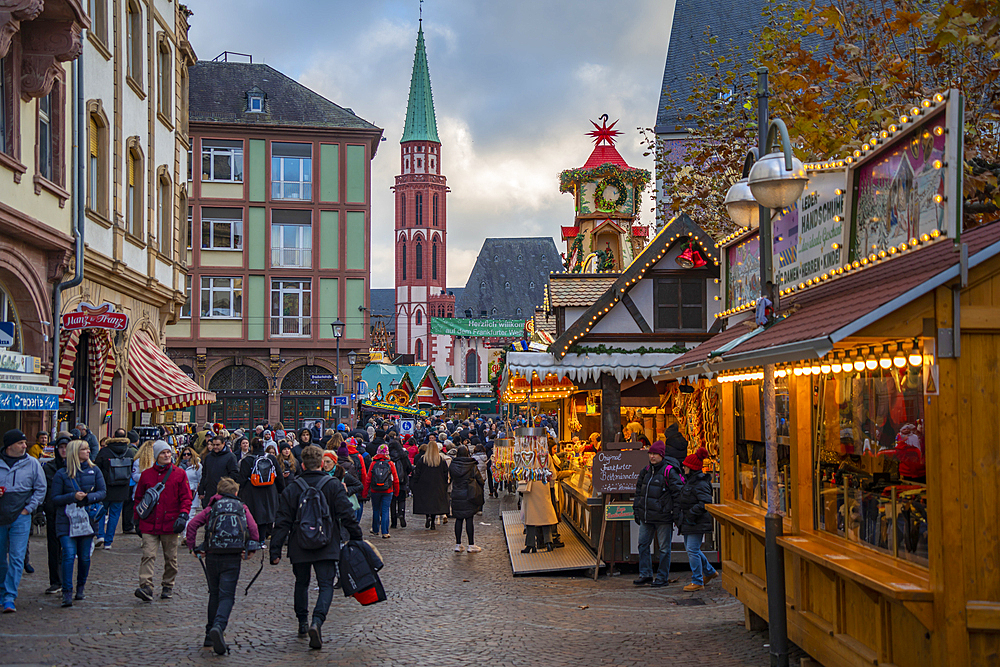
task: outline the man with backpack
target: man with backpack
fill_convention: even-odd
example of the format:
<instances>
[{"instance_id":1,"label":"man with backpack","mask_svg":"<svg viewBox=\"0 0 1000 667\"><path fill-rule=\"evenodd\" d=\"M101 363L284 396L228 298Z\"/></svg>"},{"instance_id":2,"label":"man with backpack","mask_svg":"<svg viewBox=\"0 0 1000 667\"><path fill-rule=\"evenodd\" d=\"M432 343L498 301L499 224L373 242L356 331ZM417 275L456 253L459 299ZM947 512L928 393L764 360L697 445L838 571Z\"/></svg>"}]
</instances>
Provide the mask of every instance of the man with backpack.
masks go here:
<instances>
[{"instance_id":1,"label":"man with backpack","mask_svg":"<svg viewBox=\"0 0 1000 667\"><path fill-rule=\"evenodd\" d=\"M655 441L648 451L650 464L641 470L636 483L636 491L633 503L634 518L639 527L639 577L633 583L638 586L649 584L653 587L662 587L668 585L671 559L672 526L674 519L673 504L683 484L679 469L666 459L666 449L663 441ZM653 579L650 549L654 535L659 543L659 561L657 575Z\"/></svg>"},{"instance_id":2,"label":"man with backpack","mask_svg":"<svg viewBox=\"0 0 1000 667\"><path fill-rule=\"evenodd\" d=\"M243 559L259 539L258 528L249 509L237 496L239 485L229 477L220 480L217 487L217 494L213 496L206 507L188 523L186 531L186 543L190 551L206 554L203 562L209 589L208 618L203 646L212 647L217 654L222 655L229 652L224 635L235 601L235 596ZM197 545L197 530L205 526L203 544Z\"/></svg>"},{"instance_id":3,"label":"man with backpack","mask_svg":"<svg viewBox=\"0 0 1000 667\"><path fill-rule=\"evenodd\" d=\"M363 540L363 534L343 484L337 479L321 471L323 450L315 446L307 446L302 451L302 460L305 471L287 486L279 501L276 520L270 546L271 565L280 563L282 547L287 543L288 555L295 578L294 606L300 636L308 634L310 647L316 649L322 648L321 629L332 601L343 530L353 540ZM319 592L310 625L308 621L308 599L311 569L315 571Z\"/></svg>"},{"instance_id":4,"label":"man with backpack","mask_svg":"<svg viewBox=\"0 0 1000 667\"><path fill-rule=\"evenodd\" d=\"M104 502L104 509L97 523L97 533L94 544L96 549L103 545L105 550L111 550L114 537L124 504L130 494L131 473L134 459L137 453L137 449L132 446L122 430L122 436L109 439L104 447L95 456L94 463L103 475L107 492Z\"/></svg>"},{"instance_id":5,"label":"man with backpack","mask_svg":"<svg viewBox=\"0 0 1000 667\"><path fill-rule=\"evenodd\" d=\"M373 519L371 533L376 536L380 534L383 539L389 539L390 506L394 496L399 494L400 484L399 478L395 464L391 461L388 444L380 444L369 469L366 481L366 491L372 502Z\"/></svg>"}]
</instances>

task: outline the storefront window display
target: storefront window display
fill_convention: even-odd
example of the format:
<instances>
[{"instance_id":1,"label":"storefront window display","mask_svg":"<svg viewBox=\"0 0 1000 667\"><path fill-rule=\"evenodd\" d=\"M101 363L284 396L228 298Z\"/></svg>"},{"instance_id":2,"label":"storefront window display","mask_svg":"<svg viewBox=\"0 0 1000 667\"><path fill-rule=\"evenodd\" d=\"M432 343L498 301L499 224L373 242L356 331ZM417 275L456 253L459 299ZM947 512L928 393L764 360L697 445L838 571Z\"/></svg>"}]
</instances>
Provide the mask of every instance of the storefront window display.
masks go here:
<instances>
[{"instance_id":1,"label":"storefront window display","mask_svg":"<svg viewBox=\"0 0 1000 667\"><path fill-rule=\"evenodd\" d=\"M767 509L765 448L762 428L761 401L761 380L736 383L734 395L736 406L736 442L737 498ZM775 404L777 423L778 464L779 480L779 510L787 516L789 512L791 488L787 481L789 477L790 445L789 421L790 411L787 377L775 377Z\"/></svg>"},{"instance_id":2,"label":"storefront window display","mask_svg":"<svg viewBox=\"0 0 1000 667\"><path fill-rule=\"evenodd\" d=\"M817 420L814 451L817 528L851 541L921 565L927 566L927 498L924 450L924 377L919 355L916 364L865 366L864 352L853 354L839 366L842 370L813 379Z\"/></svg>"}]
</instances>

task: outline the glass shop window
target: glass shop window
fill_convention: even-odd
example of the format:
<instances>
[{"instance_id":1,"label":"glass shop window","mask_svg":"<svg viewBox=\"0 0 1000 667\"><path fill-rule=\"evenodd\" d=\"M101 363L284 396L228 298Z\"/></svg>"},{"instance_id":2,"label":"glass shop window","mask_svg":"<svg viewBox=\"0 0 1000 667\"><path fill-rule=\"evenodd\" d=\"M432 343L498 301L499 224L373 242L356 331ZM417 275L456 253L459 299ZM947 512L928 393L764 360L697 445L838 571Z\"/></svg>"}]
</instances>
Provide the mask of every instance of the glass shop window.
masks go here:
<instances>
[{"instance_id":1,"label":"glass shop window","mask_svg":"<svg viewBox=\"0 0 1000 667\"><path fill-rule=\"evenodd\" d=\"M922 366L908 363L901 366L867 368L857 371L848 364L849 371L814 378L815 414L818 420L814 433L816 528L856 543L923 566L928 565L927 502L924 451L924 399Z\"/></svg>"},{"instance_id":2,"label":"glass shop window","mask_svg":"<svg viewBox=\"0 0 1000 667\"><path fill-rule=\"evenodd\" d=\"M736 433L736 497L766 510L767 504L766 475L766 462L762 415L762 381L734 383L736 413L735 417ZM778 512L790 517L792 488L788 481L790 477L790 466L789 395L787 378L775 377L775 403L777 427L778 472L779 476L778 493Z\"/></svg>"}]
</instances>

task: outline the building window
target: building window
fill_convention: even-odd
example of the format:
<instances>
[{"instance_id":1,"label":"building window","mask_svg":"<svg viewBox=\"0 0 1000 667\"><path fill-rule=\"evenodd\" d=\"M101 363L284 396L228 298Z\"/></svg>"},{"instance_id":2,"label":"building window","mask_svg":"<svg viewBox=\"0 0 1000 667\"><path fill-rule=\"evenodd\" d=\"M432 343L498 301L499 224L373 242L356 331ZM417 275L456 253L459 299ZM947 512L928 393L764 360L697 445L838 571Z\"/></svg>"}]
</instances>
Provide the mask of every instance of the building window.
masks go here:
<instances>
[{"instance_id":1,"label":"building window","mask_svg":"<svg viewBox=\"0 0 1000 667\"><path fill-rule=\"evenodd\" d=\"M307 280L296 280L272 279L271 292L271 336L311 336L311 282Z\"/></svg>"},{"instance_id":2,"label":"building window","mask_svg":"<svg viewBox=\"0 0 1000 667\"><path fill-rule=\"evenodd\" d=\"M273 210L272 215L271 242L271 261L273 267L290 267L311 268L312 250L312 230L309 211L295 211Z\"/></svg>"},{"instance_id":3,"label":"building window","mask_svg":"<svg viewBox=\"0 0 1000 667\"><path fill-rule=\"evenodd\" d=\"M193 179L193 151L190 147L187 152L187 181L190 183Z\"/></svg>"},{"instance_id":4,"label":"building window","mask_svg":"<svg viewBox=\"0 0 1000 667\"><path fill-rule=\"evenodd\" d=\"M529 281L529 289L533 289L535 288L535 284L533 281Z\"/></svg>"},{"instance_id":5,"label":"building window","mask_svg":"<svg viewBox=\"0 0 1000 667\"><path fill-rule=\"evenodd\" d=\"M172 112L171 108L173 100L172 90L171 87L173 66L169 47L164 38L160 42L157 56L159 73L158 80L158 93L159 109L160 113L168 119L172 118Z\"/></svg>"},{"instance_id":6,"label":"building window","mask_svg":"<svg viewBox=\"0 0 1000 667\"><path fill-rule=\"evenodd\" d=\"M128 0L126 4L126 48L128 60L128 75L135 83L141 87L142 81L142 62L143 58L142 39L143 33L141 11L138 3L133 0Z\"/></svg>"},{"instance_id":7,"label":"building window","mask_svg":"<svg viewBox=\"0 0 1000 667\"><path fill-rule=\"evenodd\" d=\"M173 257L173 207L172 188L169 180L164 174L159 180L157 208L159 248L160 253L167 258Z\"/></svg>"},{"instance_id":8,"label":"building window","mask_svg":"<svg viewBox=\"0 0 1000 667\"><path fill-rule=\"evenodd\" d=\"M405 281L407 276L407 249L406 244L404 241L401 245L401 279Z\"/></svg>"},{"instance_id":9,"label":"building window","mask_svg":"<svg viewBox=\"0 0 1000 667\"><path fill-rule=\"evenodd\" d=\"M272 184L271 195L273 199L311 200L311 181L311 144L271 142L272 153L271 174Z\"/></svg>"},{"instance_id":10,"label":"building window","mask_svg":"<svg viewBox=\"0 0 1000 667\"><path fill-rule=\"evenodd\" d=\"M479 357L476 350L471 350L466 354L465 361L466 368L465 377L465 383L470 384L474 384L479 382Z\"/></svg>"},{"instance_id":11,"label":"building window","mask_svg":"<svg viewBox=\"0 0 1000 667\"><path fill-rule=\"evenodd\" d=\"M186 241L186 248L189 252L192 248L193 228L193 206L187 206L187 218Z\"/></svg>"},{"instance_id":12,"label":"building window","mask_svg":"<svg viewBox=\"0 0 1000 667\"><path fill-rule=\"evenodd\" d=\"M437 281L438 275L438 247L435 242L432 246L432 279Z\"/></svg>"},{"instance_id":13,"label":"building window","mask_svg":"<svg viewBox=\"0 0 1000 667\"><path fill-rule=\"evenodd\" d=\"M192 276L189 274L185 276L185 293L186 299L181 311L181 318L188 319L191 317L191 298Z\"/></svg>"},{"instance_id":14,"label":"building window","mask_svg":"<svg viewBox=\"0 0 1000 667\"><path fill-rule=\"evenodd\" d=\"M415 193L415 224L418 226L422 226L423 200L422 193Z\"/></svg>"},{"instance_id":15,"label":"building window","mask_svg":"<svg viewBox=\"0 0 1000 667\"><path fill-rule=\"evenodd\" d=\"M415 314L415 323L417 326L421 326L423 322L422 313L420 310L417 310Z\"/></svg>"},{"instance_id":16,"label":"building window","mask_svg":"<svg viewBox=\"0 0 1000 667\"><path fill-rule=\"evenodd\" d=\"M89 0L89 14L91 21L90 33L89 34L97 38L105 45L107 45L107 19L106 15L107 9L107 0Z\"/></svg>"},{"instance_id":17,"label":"building window","mask_svg":"<svg viewBox=\"0 0 1000 667\"><path fill-rule=\"evenodd\" d=\"M53 180L53 167L54 159L53 155L55 143L53 132L54 121L53 114L52 92L39 99L38 106L38 171L41 176L51 181Z\"/></svg>"},{"instance_id":18,"label":"building window","mask_svg":"<svg viewBox=\"0 0 1000 667\"><path fill-rule=\"evenodd\" d=\"M126 228L135 238L142 238L144 230L143 183L143 169L142 156L133 146L127 149L126 162L127 175Z\"/></svg>"},{"instance_id":19,"label":"building window","mask_svg":"<svg viewBox=\"0 0 1000 667\"><path fill-rule=\"evenodd\" d=\"M432 199L432 222L433 226L438 227L438 207L439 197L437 193L434 193Z\"/></svg>"},{"instance_id":20,"label":"building window","mask_svg":"<svg viewBox=\"0 0 1000 667\"><path fill-rule=\"evenodd\" d=\"M504 286L506 290L510 290L511 289L511 285L509 281L505 281L505 282Z\"/></svg>"},{"instance_id":21,"label":"building window","mask_svg":"<svg viewBox=\"0 0 1000 667\"><path fill-rule=\"evenodd\" d=\"M241 317L242 307L242 278L236 277L216 277L202 276L201 281L201 317L207 319L232 319Z\"/></svg>"},{"instance_id":22,"label":"building window","mask_svg":"<svg viewBox=\"0 0 1000 667\"><path fill-rule=\"evenodd\" d=\"M20 324L14 300L5 290L0 284L0 321L9 322L14 322L14 328L13 343L5 350L11 352L21 352L22 346L21 324Z\"/></svg>"},{"instance_id":23,"label":"building window","mask_svg":"<svg viewBox=\"0 0 1000 667\"><path fill-rule=\"evenodd\" d=\"M656 278L655 297L655 327L657 331L682 330L705 330L705 280L697 278L678 278Z\"/></svg>"},{"instance_id":24,"label":"building window","mask_svg":"<svg viewBox=\"0 0 1000 667\"><path fill-rule=\"evenodd\" d=\"M523 312L522 309L522 308L518 307L516 310L516 316L521 317Z\"/></svg>"},{"instance_id":25,"label":"building window","mask_svg":"<svg viewBox=\"0 0 1000 667\"><path fill-rule=\"evenodd\" d=\"M242 250L243 238L242 230L243 222L243 208L208 208L201 208L202 232L202 250Z\"/></svg>"},{"instance_id":26,"label":"building window","mask_svg":"<svg viewBox=\"0 0 1000 667\"><path fill-rule=\"evenodd\" d=\"M423 343L421 339L417 339L414 346L415 354L415 360L419 361L423 361Z\"/></svg>"},{"instance_id":27,"label":"building window","mask_svg":"<svg viewBox=\"0 0 1000 667\"><path fill-rule=\"evenodd\" d=\"M264 97L260 94L254 93L252 94L248 94L248 99L247 112L254 113L263 113L264 107Z\"/></svg>"},{"instance_id":28,"label":"building window","mask_svg":"<svg viewBox=\"0 0 1000 667\"><path fill-rule=\"evenodd\" d=\"M406 197L405 193L400 193L400 223L403 228L407 225L406 214Z\"/></svg>"},{"instance_id":29,"label":"building window","mask_svg":"<svg viewBox=\"0 0 1000 667\"><path fill-rule=\"evenodd\" d=\"M491 314L494 318L497 314L498 310L494 307L495 308L492 308Z\"/></svg>"},{"instance_id":30,"label":"building window","mask_svg":"<svg viewBox=\"0 0 1000 667\"><path fill-rule=\"evenodd\" d=\"M481 281L480 287L481 289L485 289L487 285L486 282L487 281Z\"/></svg>"},{"instance_id":31,"label":"building window","mask_svg":"<svg viewBox=\"0 0 1000 667\"><path fill-rule=\"evenodd\" d=\"M89 117L89 131L88 142L89 146L87 207L103 216L107 217L107 191L108 187L107 172L107 128L102 118L97 114L92 113Z\"/></svg>"},{"instance_id":32,"label":"building window","mask_svg":"<svg viewBox=\"0 0 1000 667\"><path fill-rule=\"evenodd\" d=\"M202 181L225 182L243 182L243 142L239 140L202 140Z\"/></svg>"},{"instance_id":33,"label":"building window","mask_svg":"<svg viewBox=\"0 0 1000 667\"><path fill-rule=\"evenodd\" d=\"M418 242L415 247L415 278L418 280L422 279L422 244Z\"/></svg>"}]
</instances>

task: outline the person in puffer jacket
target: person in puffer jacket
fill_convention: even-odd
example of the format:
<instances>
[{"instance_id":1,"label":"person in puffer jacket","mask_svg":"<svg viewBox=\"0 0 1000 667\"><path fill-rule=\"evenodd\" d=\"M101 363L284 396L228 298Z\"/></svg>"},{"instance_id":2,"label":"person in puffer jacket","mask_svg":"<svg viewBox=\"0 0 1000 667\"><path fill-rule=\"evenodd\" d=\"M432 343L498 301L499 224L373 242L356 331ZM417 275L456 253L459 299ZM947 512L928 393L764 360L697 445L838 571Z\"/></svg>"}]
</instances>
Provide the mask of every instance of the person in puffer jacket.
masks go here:
<instances>
[{"instance_id":1,"label":"person in puffer jacket","mask_svg":"<svg viewBox=\"0 0 1000 667\"><path fill-rule=\"evenodd\" d=\"M139 586L135 592L136 597L149 603L153 598L152 583L157 547L161 547L164 559L161 599L172 598L174 584L177 573L177 550L179 534L185 529L192 503L192 496L185 471L172 464L173 451L166 442L159 440L153 444L154 465L143 471L135 488L134 500L136 508L135 520L142 535L142 555L139 574ZM152 511L146 518L139 518L138 509L147 491L162 482L164 486L159 499Z\"/></svg>"},{"instance_id":2,"label":"person in puffer jacket","mask_svg":"<svg viewBox=\"0 0 1000 667\"><path fill-rule=\"evenodd\" d=\"M24 570L24 564L31 524L31 515L45 500L47 487L45 475L38 460L28 455L26 436L17 428L4 433L0 454L0 486L5 490L0 497L0 541L5 547L0 553L0 595L4 613L12 613L16 611L15 605L20 581Z\"/></svg>"},{"instance_id":3,"label":"person in puffer jacket","mask_svg":"<svg viewBox=\"0 0 1000 667\"><path fill-rule=\"evenodd\" d=\"M683 588L689 592L701 590L705 585L719 575L701 551L701 545L705 534L713 531L713 519L706 506L713 502L711 477L703 472L704 460L709 457L705 447L700 447L696 452L686 457L683 461L686 479L677 499L678 519L679 531L683 536L692 572L692 583Z\"/></svg>"},{"instance_id":4,"label":"person in puffer jacket","mask_svg":"<svg viewBox=\"0 0 1000 667\"><path fill-rule=\"evenodd\" d=\"M649 584L653 587L662 587L668 585L671 559L671 545L674 516L674 503L683 484L679 469L667 461L665 446L662 441L655 441L648 451L650 464L642 469L637 479L635 496L633 502L634 519L639 526L639 578L634 581L635 586ZM655 534L659 547L659 561L657 575L653 579L650 549Z\"/></svg>"}]
</instances>

